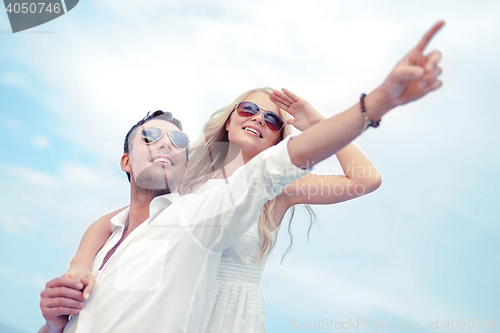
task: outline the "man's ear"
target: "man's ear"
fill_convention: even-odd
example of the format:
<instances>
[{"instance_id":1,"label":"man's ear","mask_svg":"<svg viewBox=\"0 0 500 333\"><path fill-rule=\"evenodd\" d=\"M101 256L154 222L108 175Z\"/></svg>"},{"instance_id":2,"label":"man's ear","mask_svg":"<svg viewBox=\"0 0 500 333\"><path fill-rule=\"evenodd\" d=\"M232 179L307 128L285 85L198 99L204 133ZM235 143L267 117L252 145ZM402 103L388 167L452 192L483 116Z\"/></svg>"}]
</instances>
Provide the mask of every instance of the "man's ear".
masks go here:
<instances>
[{"instance_id":1,"label":"man's ear","mask_svg":"<svg viewBox=\"0 0 500 333\"><path fill-rule=\"evenodd\" d=\"M120 164L122 171L130 173L132 173L132 170L130 160L130 154L126 153L124 153L121 158L120 163Z\"/></svg>"}]
</instances>

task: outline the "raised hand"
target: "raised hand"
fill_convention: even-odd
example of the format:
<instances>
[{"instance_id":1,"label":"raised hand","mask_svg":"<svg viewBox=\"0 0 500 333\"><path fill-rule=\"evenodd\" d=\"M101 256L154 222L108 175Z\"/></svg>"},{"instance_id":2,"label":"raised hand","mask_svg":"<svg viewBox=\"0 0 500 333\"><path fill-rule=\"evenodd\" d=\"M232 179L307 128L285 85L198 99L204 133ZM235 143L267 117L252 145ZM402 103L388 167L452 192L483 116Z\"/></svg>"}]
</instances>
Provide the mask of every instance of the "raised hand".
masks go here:
<instances>
[{"instance_id":1,"label":"raised hand","mask_svg":"<svg viewBox=\"0 0 500 333\"><path fill-rule=\"evenodd\" d=\"M417 99L428 93L440 87L443 83L437 78L442 71L438 64L441 57L441 52L435 51L425 56L423 52L430 40L445 23L444 21L439 21L428 31L414 48L400 61L397 64L386 79L382 86L385 91L393 102L394 106L401 105Z\"/></svg>"},{"instance_id":2,"label":"raised hand","mask_svg":"<svg viewBox=\"0 0 500 333\"><path fill-rule=\"evenodd\" d=\"M68 315L77 315L84 306L84 301L81 290L84 287L82 283L74 279L66 277L60 277L48 282L45 289L41 293L40 307L43 315L47 323L41 331L44 332L62 332L62 331L68 320Z\"/></svg>"},{"instance_id":3,"label":"raised hand","mask_svg":"<svg viewBox=\"0 0 500 333\"><path fill-rule=\"evenodd\" d=\"M288 120L287 123L292 125L301 131L303 131L313 125L325 118L312 107L308 102L284 88L281 91L273 89L269 96L270 100L280 108L290 114L294 118Z\"/></svg>"}]
</instances>

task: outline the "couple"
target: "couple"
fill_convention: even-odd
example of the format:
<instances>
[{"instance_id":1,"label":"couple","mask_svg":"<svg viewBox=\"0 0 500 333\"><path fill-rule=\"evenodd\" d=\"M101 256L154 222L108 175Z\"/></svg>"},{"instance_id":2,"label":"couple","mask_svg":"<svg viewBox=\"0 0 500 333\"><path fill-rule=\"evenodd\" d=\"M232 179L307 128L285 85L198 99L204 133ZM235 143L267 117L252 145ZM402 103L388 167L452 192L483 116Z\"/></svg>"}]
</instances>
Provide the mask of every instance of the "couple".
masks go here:
<instances>
[{"instance_id":1,"label":"couple","mask_svg":"<svg viewBox=\"0 0 500 333\"><path fill-rule=\"evenodd\" d=\"M87 232L69 270L64 276L48 282L42 294L41 309L47 322L41 332L129 332L264 332L263 302L257 287L266 256L273 245L275 233L287 209L297 204L326 204L352 199L357 195L345 190L342 195L303 193L304 185L352 186L357 183L367 187L365 194L380 185L378 174L372 179L356 179L354 172L346 171L346 177L313 177L307 175L313 165L336 153L343 168L353 161L365 167L371 167L370 163L350 142L369 126L375 126L383 115L395 107L417 99L440 86L439 51L423 56L423 50L431 38L444 23L439 21L393 69L383 84L347 111L325 120L303 100L286 90L282 92L257 89L243 94L233 103L215 113L203 130L208 149L194 149L188 154L189 142L179 122L168 113L156 112L140 121L127 133L121 167L129 176L131 191L131 206L101 218ZM287 123L304 132L291 140ZM286 112L295 117L286 122Z\"/></svg>"}]
</instances>

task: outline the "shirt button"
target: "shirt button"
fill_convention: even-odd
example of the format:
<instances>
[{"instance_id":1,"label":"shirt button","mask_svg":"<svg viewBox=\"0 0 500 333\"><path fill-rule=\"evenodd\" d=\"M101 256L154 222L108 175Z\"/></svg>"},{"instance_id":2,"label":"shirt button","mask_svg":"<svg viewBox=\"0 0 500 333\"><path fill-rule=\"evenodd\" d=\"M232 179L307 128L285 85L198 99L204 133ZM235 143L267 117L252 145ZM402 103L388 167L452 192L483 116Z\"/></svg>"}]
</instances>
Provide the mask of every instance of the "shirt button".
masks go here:
<instances>
[{"instance_id":1,"label":"shirt button","mask_svg":"<svg viewBox=\"0 0 500 333\"><path fill-rule=\"evenodd\" d=\"M88 319L89 318L89 314L88 313L84 313L83 316L84 319Z\"/></svg>"}]
</instances>

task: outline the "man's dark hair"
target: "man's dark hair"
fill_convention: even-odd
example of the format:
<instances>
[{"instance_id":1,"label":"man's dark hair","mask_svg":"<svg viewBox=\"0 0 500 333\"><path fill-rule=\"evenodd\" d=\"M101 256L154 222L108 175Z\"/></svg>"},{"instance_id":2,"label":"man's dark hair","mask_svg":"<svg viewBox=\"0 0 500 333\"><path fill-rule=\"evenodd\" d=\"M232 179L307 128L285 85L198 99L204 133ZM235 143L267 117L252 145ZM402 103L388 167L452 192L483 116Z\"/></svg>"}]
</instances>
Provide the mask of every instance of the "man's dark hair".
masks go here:
<instances>
[{"instance_id":1,"label":"man's dark hair","mask_svg":"<svg viewBox=\"0 0 500 333\"><path fill-rule=\"evenodd\" d=\"M158 110L153 112L150 111L145 117L132 127L128 132L125 138L124 145L124 153L129 153L129 142L130 136L134 130L148 121L156 119L168 121L178 127L181 132L182 130L182 123L177 119L169 112ZM186 148L186 162L188 159L188 148ZM130 183L130 173L126 172L129 181Z\"/></svg>"}]
</instances>

